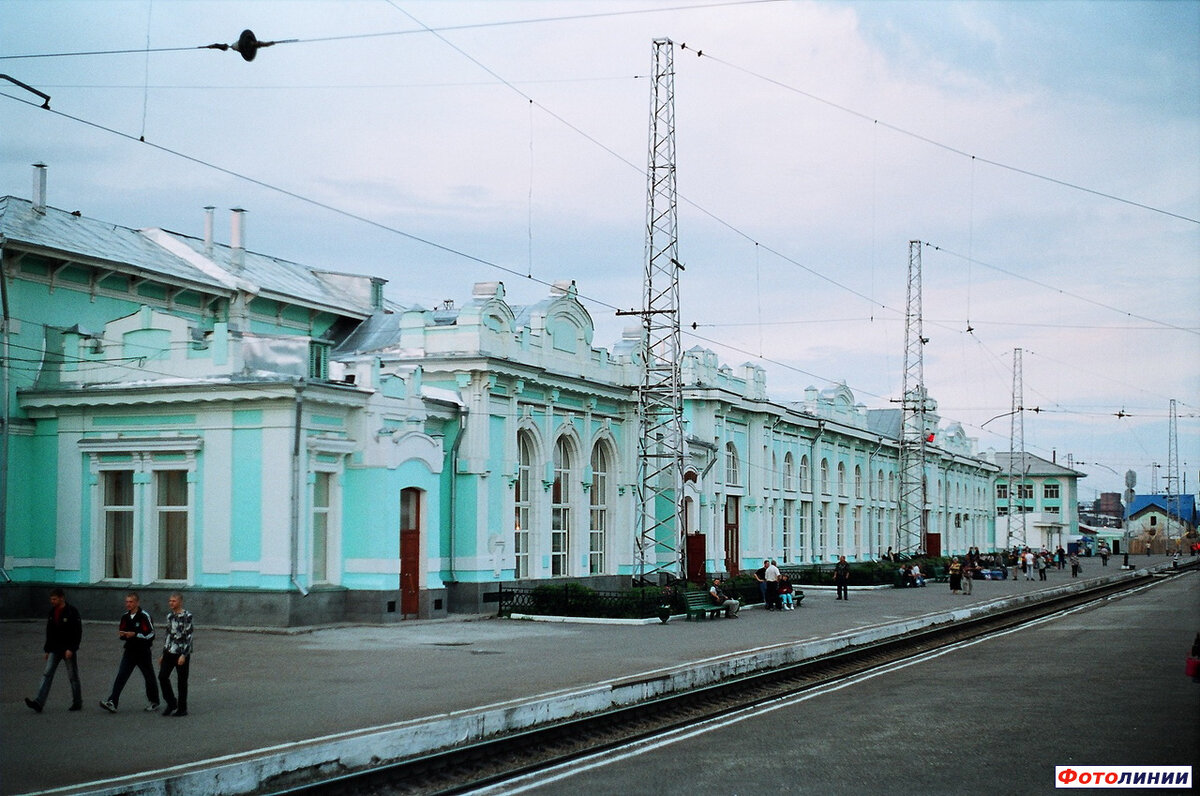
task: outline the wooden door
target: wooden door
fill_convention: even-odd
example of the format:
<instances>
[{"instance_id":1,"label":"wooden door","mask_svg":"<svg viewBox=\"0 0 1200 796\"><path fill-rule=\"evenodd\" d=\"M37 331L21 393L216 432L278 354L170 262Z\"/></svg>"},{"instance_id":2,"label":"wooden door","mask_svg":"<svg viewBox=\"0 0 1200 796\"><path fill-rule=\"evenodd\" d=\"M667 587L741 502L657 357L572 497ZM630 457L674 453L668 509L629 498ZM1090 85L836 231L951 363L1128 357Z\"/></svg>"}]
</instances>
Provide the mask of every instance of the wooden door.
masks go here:
<instances>
[{"instance_id":1,"label":"wooden door","mask_svg":"<svg viewBox=\"0 0 1200 796\"><path fill-rule=\"evenodd\" d=\"M405 488L401 493L400 567L401 614L406 615L419 615L420 564L421 491L413 488Z\"/></svg>"},{"instance_id":2,"label":"wooden door","mask_svg":"<svg viewBox=\"0 0 1200 796\"><path fill-rule=\"evenodd\" d=\"M740 570L740 498L736 496L730 496L726 498L725 509L725 568L729 576L736 575Z\"/></svg>"}]
</instances>

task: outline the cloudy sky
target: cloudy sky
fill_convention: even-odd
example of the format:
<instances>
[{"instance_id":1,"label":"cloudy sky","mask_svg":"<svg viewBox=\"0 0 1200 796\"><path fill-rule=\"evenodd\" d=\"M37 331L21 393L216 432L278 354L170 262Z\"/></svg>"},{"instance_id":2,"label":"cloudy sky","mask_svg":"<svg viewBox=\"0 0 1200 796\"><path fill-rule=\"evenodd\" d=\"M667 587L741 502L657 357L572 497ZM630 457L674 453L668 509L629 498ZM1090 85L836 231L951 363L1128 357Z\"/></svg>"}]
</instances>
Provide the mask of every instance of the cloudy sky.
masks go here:
<instances>
[{"instance_id":1,"label":"cloudy sky","mask_svg":"<svg viewBox=\"0 0 1200 796\"><path fill-rule=\"evenodd\" d=\"M597 325L596 345L610 347L626 324L613 311L641 303L652 40L667 37L675 43L676 126L684 345L713 348L727 364L762 363L773 399L799 400L805 387L843 381L870 407L888 407L902 390L908 241L922 240L926 384L945 418L961 421L982 449L1008 450L1014 348L1021 348L1026 448L1087 472L1080 496L1121 490L1124 471L1137 470L1139 493L1166 486L1169 401L1177 400L1179 456L1188 491L1196 492L1200 471L1200 2L691 2L687 0L492 2L266 2L5 0L0 6L0 71L51 95L53 112L15 85L0 84L0 193L29 197L32 162L49 164L49 204L130 227L159 227L201 236L204 205L221 207L217 238L227 242L227 208L246 207L248 248L319 267L386 276L390 298L408 306L467 300L473 282L503 280L514 304L540 300L555 280L574 279ZM245 27L271 42L252 62L203 45L234 42Z\"/></svg>"}]
</instances>

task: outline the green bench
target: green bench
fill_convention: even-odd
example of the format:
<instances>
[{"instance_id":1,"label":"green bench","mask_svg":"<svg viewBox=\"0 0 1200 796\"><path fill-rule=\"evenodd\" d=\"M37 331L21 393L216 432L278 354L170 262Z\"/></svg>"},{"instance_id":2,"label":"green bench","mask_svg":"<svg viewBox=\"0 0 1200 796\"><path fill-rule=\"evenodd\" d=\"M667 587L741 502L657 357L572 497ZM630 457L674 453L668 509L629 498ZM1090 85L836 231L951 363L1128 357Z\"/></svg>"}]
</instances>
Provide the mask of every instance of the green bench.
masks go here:
<instances>
[{"instance_id":1,"label":"green bench","mask_svg":"<svg viewBox=\"0 0 1200 796\"><path fill-rule=\"evenodd\" d=\"M687 620L719 617L724 611L724 605L714 605L708 591L686 591L684 595L687 608L686 618Z\"/></svg>"}]
</instances>

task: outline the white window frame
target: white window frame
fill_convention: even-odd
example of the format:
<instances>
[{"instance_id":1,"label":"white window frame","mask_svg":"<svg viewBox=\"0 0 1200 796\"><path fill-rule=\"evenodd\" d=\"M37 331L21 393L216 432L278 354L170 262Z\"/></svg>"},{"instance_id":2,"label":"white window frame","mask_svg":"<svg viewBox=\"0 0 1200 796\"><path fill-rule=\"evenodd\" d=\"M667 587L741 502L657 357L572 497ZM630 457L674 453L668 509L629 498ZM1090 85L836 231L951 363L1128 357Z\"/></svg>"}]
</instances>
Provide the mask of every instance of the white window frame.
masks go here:
<instances>
[{"instance_id":1,"label":"white window frame","mask_svg":"<svg viewBox=\"0 0 1200 796\"><path fill-rule=\"evenodd\" d=\"M86 577L92 582L132 584L168 583L174 585L185 585L195 580L195 564L199 559L195 543L196 472L203 441L199 436L182 435L170 437L83 438L77 445L85 457L90 476L91 522L91 549ZM160 570L160 532L156 474L165 471L186 471L187 504L172 507L172 511L186 512L185 553L186 571L183 578L165 579ZM109 577L106 565L108 552L107 515L116 508L130 512L132 521L129 577ZM105 472L132 471L132 506L108 507L105 503Z\"/></svg>"}]
</instances>

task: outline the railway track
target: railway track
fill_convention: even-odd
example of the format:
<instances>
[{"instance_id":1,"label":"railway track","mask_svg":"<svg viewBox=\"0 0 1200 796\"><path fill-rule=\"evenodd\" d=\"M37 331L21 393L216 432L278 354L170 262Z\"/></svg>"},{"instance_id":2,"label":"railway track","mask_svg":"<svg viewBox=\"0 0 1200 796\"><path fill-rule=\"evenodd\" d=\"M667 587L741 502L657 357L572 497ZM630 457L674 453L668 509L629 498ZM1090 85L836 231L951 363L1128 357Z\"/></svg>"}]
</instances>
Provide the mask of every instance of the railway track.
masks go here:
<instances>
[{"instance_id":1,"label":"railway track","mask_svg":"<svg viewBox=\"0 0 1200 796\"><path fill-rule=\"evenodd\" d=\"M1073 608L1095 604L1178 573L1164 573L1107 584L1019 606L977 618L950 623L729 680L714 685L605 712L564 721L370 769L262 788L260 794L294 794L374 796L405 794L425 796L459 794L564 763L609 748L658 736L665 732L818 687L942 647L1008 629Z\"/></svg>"}]
</instances>

